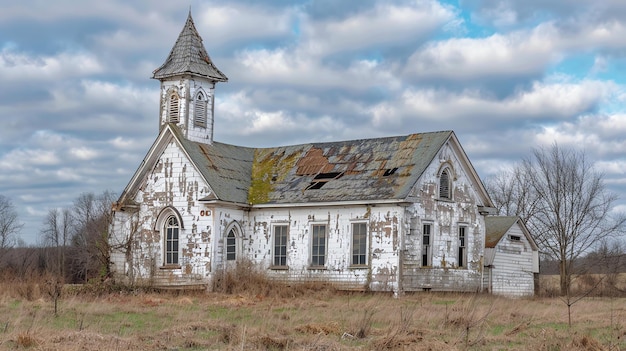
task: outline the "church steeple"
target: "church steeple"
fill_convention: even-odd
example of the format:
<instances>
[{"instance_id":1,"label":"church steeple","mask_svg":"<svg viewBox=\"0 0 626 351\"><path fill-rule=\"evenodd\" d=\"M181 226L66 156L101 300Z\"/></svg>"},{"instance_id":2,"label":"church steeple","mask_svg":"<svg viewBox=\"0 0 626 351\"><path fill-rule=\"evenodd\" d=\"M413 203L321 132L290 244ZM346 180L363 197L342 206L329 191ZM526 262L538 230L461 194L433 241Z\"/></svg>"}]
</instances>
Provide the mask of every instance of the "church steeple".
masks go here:
<instances>
[{"instance_id":1,"label":"church steeple","mask_svg":"<svg viewBox=\"0 0 626 351\"><path fill-rule=\"evenodd\" d=\"M167 59L160 67L153 72L153 78L161 81L161 103L160 126L170 123L177 125L189 140L211 144L213 140L213 129L214 93L215 83L228 81L227 77L214 65L202 43L202 39L196 29L190 11L186 22Z\"/></svg>"}]
</instances>

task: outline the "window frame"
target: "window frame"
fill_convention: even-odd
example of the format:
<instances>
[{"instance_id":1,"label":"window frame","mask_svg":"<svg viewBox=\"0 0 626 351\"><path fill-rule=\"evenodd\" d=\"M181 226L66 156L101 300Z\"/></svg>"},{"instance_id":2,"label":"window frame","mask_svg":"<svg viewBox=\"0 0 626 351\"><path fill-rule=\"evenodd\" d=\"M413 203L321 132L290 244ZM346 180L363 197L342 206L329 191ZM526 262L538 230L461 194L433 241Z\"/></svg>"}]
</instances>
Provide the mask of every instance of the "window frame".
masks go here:
<instances>
[{"instance_id":1,"label":"window frame","mask_svg":"<svg viewBox=\"0 0 626 351\"><path fill-rule=\"evenodd\" d=\"M225 239L225 261L237 261L237 232L235 226L229 229Z\"/></svg>"},{"instance_id":2,"label":"window frame","mask_svg":"<svg viewBox=\"0 0 626 351\"><path fill-rule=\"evenodd\" d=\"M467 268L468 261L467 252L468 226L463 224L459 224L457 232L457 266L460 268Z\"/></svg>"},{"instance_id":3,"label":"window frame","mask_svg":"<svg viewBox=\"0 0 626 351\"><path fill-rule=\"evenodd\" d=\"M289 235L289 224L285 223L280 223L272 226L273 242L273 247L272 262L271 269L288 269L287 259L288 257ZM284 239L284 243L282 242L278 242L279 238ZM276 229L281 228L280 231ZM281 251L284 249L284 252Z\"/></svg>"},{"instance_id":4,"label":"window frame","mask_svg":"<svg viewBox=\"0 0 626 351\"><path fill-rule=\"evenodd\" d=\"M310 226L311 234L310 263L310 267L314 269L325 269L327 261L327 251L328 229L328 223L315 223ZM319 232L315 229L324 227L323 238L317 237L315 236L319 236ZM320 254L320 246L324 250ZM320 265L320 257L322 261Z\"/></svg>"},{"instance_id":5,"label":"window frame","mask_svg":"<svg viewBox=\"0 0 626 351\"><path fill-rule=\"evenodd\" d=\"M166 219L164 223L163 229L164 233L164 266L180 266L180 231L181 227L180 223L178 219L175 215L171 214Z\"/></svg>"},{"instance_id":6,"label":"window frame","mask_svg":"<svg viewBox=\"0 0 626 351\"><path fill-rule=\"evenodd\" d=\"M432 257L433 235L433 223L429 222L422 223L421 241L420 239L421 247L421 267L432 267ZM425 244L425 237L428 237L428 244Z\"/></svg>"},{"instance_id":7,"label":"window frame","mask_svg":"<svg viewBox=\"0 0 626 351\"><path fill-rule=\"evenodd\" d=\"M350 267L367 267L369 263L368 256L368 242L369 244L368 235L368 227L367 222L361 221L357 222L351 222L350 226L351 230L351 246ZM358 225L359 229L359 238L357 244L355 229ZM361 234L361 228L363 231Z\"/></svg>"}]
</instances>

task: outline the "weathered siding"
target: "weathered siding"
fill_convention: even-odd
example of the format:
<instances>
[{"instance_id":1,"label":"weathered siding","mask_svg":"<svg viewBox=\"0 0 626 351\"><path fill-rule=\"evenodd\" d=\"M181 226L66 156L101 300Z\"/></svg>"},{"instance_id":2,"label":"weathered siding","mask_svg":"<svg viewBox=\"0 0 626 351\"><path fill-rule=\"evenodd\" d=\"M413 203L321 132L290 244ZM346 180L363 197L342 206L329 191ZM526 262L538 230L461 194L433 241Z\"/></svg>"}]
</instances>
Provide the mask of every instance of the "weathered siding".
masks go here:
<instances>
[{"instance_id":1,"label":"weathered siding","mask_svg":"<svg viewBox=\"0 0 626 351\"><path fill-rule=\"evenodd\" d=\"M501 239L493 250L493 261L490 267L487 268L484 275L484 285L493 294L509 296L532 296L534 293L534 274L535 272L533 258L536 254L518 224L516 223ZM519 237L519 241L509 239L511 235Z\"/></svg>"},{"instance_id":2,"label":"weathered siding","mask_svg":"<svg viewBox=\"0 0 626 351\"><path fill-rule=\"evenodd\" d=\"M291 208L256 209L250 212L250 229L244 242L246 256L268 272L269 277L287 281L321 281L328 282L347 289L367 289L389 291L397 291L399 228L401 208L394 206L373 207L361 206L350 207L333 206L326 208ZM323 269L311 267L311 228L312 224L325 224L327 228L326 263ZM366 222L368 229L367 242L368 250L366 266L353 266L351 261L352 253L352 225L356 222ZM273 252L274 246L273 225L288 225L287 267L273 267Z\"/></svg>"},{"instance_id":3,"label":"weathered siding","mask_svg":"<svg viewBox=\"0 0 626 351\"><path fill-rule=\"evenodd\" d=\"M429 166L421 177L412 194L416 200L415 204L407 208L407 220L404 224L406 233L412 233L404 237L406 248L403 253L403 287L404 291L421 290L458 291L476 291L480 289L485 227L484 218L478 211L479 199L475 186L467 175L465 167L452 147L447 143L439 152L436 158ZM439 199L439 171L446 166L452 170L452 199ZM430 266L422 266L422 230L424 224L431 224L431 246L432 254ZM459 239L458 234L460 225L466 228L466 267L459 267L458 256Z\"/></svg>"},{"instance_id":4,"label":"weathered siding","mask_svg":"<svg viewBox=\"0 0 626 351\"><path fill-rule=\"evenodd\" d=\"M484 233L484 219L478 212L478 195L454 149L447 145L443 147L417 183L410 197L412 205L399 205L253 208L249 209L201 204L198 200L213 193L176 143L172 141L165 149L133 199L139 206L138 211L116 212L115 230L133 232L133 226L139 226L133 235L132 257L120 251L113 255L117 270L138 278L147 279L158 285L176 285L202 282L208 284L216 271L231 267L236 262L227 262L225 256L225 238L232 225L237 225L237 260L249 259L273 278L288 281L324 281L346 289L356 289L399 292L427 289L447 291L474 291L480 289ZM159 216L164 209L178 213L183 226L180 231L180 267L164 267L164 240ZM326 260L323 268L311 266L311 227L314 223L327 225ZM353 222L365 222L367 226L367 265L352 266L352 226ZM274 236L271 227L276 224L288 225L287 267L273 267ZM421 230L424 223L432 224L432 266L421 267ZM442 165L448 165L453 171L452 200L438 199L439 172ZM466 267L458 267L458 226L466 227Z\"/></svg>"},{"instance_id":5,"label":"weathered siding","mask_svg":"<svg viewBox=\"0 0 626 351\"><path fill-rule=\"evenodd\" d=\"M161 86L160 115L160 120L161 126L168 122L167 110L169 96L172 92L176 92L179 97L179 123L176 124L181 128L185 137L190 140L208 144L212 143L214 121L213 110L215 83L210 82L199 79L181 79L177 81L173 80L162 81ZM203 92L207 100L207 122L205 127L195 125L194 120L195 106L195 102L194 98L199 91Z\"/></svg>"},{"instance_id":6,"label":"weathered siding","mask_svg":"<svg viewBox=\"0 0 626 351\"><path fill-rule=\"evenodd\" d=\"M209 195L212 191L204 182L187 158L173 140L165 149L152 170L142 181L142 186L133 199L138 208L127 207L124 211L116 210L113 230L118 247L127 241L131 242L119 249L114 256L115 270L135 279L149 281L155 285L190 284L205 281L211 272L213 245L214 214L197 200ZM179 267L164 267L164 242L162 226L164 211L180 215L181 226L179 234ZM126 231L125 235L119 234Z\"/></svg>"}]
</instances>

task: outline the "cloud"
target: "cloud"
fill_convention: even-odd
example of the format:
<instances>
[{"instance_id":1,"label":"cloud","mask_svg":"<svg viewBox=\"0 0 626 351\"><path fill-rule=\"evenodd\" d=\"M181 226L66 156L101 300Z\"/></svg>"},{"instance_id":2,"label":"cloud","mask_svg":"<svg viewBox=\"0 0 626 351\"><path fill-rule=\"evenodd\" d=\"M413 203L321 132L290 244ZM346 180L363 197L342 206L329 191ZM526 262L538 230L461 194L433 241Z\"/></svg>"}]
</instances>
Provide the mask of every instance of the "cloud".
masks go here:
<instances>
[{"instance_id":1,"label":"cloud","mask_svg":"<svg viewBox=\"0 0 626 351\"><path fill-rule=\"evenodd\" d=\"M88 53L77 53L73 54L65 52L52 56L44 56L30 55L7 49L0 51L0 76L2 76L5 84L27 80L34 80L47 82L103 72L103 68L100 62L92 55Z\"/></svg>"},{"instance_id":2,"label":"cloud","mask_svg":"<svg viewBox=\"0 0 626 351\"><path fill-rule=\"evenodd\" d=\"M345 17L305 22L302 30L304 38L302 48L307 54L315 56L326 56L337 53L363 50L370 51L374 50L378 51L390 47L404 45L408 42L415 42L424 39L447 23L456 19L455 11L451 7L445 6L436 1L416 1L412 2L396 3L378 2L372 7Z\"/></svg>"},{"instance_id":3,"label":"cloud","mask_svg":"<svg viewBox=\"0 0 626 351\"><path fill-rule=\"evenodd\" d=\"M535 146L554 143L585 148L607 175L610 189L626 194L626 177L623 170L626 126L625 97L626 80L622 72L626 42L626 3L619 0L533 0L525 1L489 0L437 1L433 0L293 1L262 1L240 0L225 2L210 1L192 4L193 19L214 62L230 79L216 87L215 140L222 142L257 147L388 136L437 130L454 129L478 172L485 177L520 160ZM176 2L113 1L93 3L41 2L8 2L0 14L0 103L3 126L0 130L0 168L0 193L11 197L23 211L28 233L35 235L45 209L67 206L81 192L121 191L135 171L158 133L159 82L150 79L153 70L163 63L183 25L190 7Z\"/></svg>"}]
</instances>

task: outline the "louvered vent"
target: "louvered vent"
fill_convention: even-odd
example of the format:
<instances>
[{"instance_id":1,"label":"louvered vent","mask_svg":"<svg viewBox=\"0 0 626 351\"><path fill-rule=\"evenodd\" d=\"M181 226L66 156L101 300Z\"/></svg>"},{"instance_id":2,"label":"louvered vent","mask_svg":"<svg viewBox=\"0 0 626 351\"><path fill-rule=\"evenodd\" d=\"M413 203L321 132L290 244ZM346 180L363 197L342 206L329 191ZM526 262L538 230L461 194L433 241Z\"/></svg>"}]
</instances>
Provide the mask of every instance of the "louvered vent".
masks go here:
<instances>
[{"instance_id":1,"label":"louvered vent","mask_svg":"<svg viewBox=\"0 0 626 351\"><path fill-rule=\"evenodd\" d=\"M206 127L207 123L207 102L204 97L203 93L198 93L195 100L194 113L194 125L198 127Z\"/></svg>"},{"instance_id":2,"label":"louvered vent","mask_svg":"<svg viewBox=\"0 0 626 351\"><path fill-rule=\"evenodd\" d=\"M439 198L447 199L450 199L450 188L449 175L447 170L445 170L441 173L440 177L439 196Z\"/></svg>"},{"instance_id":3,"label":"louvered vent","mask_svg":"<svg viewBox=\"0 0 626 351\"><path fill-rule=\"evenodd\" d=\"M168 112L168 121L171 123L179 123L179 100L177 95L173 93L170 97L169 101Z\"/></svg>"}]
</instances>

